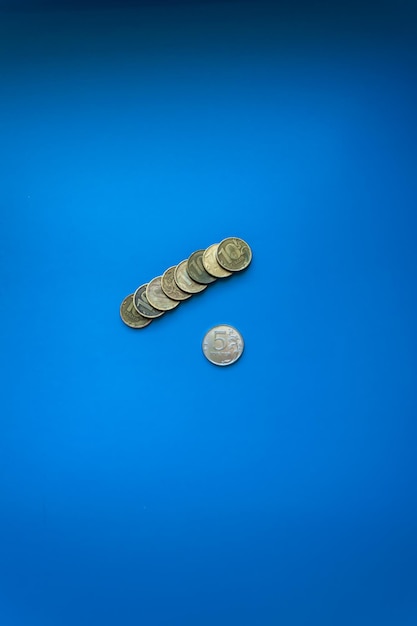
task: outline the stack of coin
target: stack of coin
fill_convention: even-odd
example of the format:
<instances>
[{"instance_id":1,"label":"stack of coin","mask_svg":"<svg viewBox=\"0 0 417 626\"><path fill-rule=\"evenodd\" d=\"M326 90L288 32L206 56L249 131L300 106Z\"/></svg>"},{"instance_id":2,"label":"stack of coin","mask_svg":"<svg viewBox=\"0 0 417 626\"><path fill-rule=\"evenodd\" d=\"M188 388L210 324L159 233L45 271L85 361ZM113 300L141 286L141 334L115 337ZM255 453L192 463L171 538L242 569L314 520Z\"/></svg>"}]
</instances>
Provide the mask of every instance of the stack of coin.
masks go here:
<instances>
[{"instance_id":1,"label":"stack of coin","mask_svg":"<svg viewBox=\"0 0 417 626\"><path fill-rule=\"evenodd\" d=\"M238 238L226 238L218 244L213 244L206 249L197 250L187 259L174 266L170 267L161 275L142 285L124 299L120 308L121 318L125 324L132 328L142 328L149 325L153 319L161 317L164 313L177 307L181 302L206 289L208 285L221 278L225 278L248 267L252 258L252 251L246 242Z\"/></svg>"}]
</instances>

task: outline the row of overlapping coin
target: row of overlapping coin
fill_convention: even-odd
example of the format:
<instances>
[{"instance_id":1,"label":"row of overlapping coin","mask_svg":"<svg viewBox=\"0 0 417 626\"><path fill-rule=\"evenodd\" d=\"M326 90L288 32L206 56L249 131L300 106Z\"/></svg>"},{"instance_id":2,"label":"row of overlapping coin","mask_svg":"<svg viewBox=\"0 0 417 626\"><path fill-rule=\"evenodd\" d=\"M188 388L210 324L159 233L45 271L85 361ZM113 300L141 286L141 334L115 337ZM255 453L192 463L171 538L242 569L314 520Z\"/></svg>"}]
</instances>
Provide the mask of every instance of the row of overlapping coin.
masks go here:
<instances>
[{"instance_id":1,"label":"row of overlapping coin","mask_svg":"<svg viewBox=\"0 0 417 626\"><path fill-rule=\"evenodd\" d=\"M252 258L252 252L248 244L240 238L226 238L218 244L213 244L206 249L198 250L187 259L175 266L170 267L161 275L138 287L135 292L124 299L120 308L120 314L124 323L133 328L142 328L150 324L152 320L177 307L181 302L206 289L208 285L220 278L224 278L247 268Z\"/></svg>"}]
</instances>

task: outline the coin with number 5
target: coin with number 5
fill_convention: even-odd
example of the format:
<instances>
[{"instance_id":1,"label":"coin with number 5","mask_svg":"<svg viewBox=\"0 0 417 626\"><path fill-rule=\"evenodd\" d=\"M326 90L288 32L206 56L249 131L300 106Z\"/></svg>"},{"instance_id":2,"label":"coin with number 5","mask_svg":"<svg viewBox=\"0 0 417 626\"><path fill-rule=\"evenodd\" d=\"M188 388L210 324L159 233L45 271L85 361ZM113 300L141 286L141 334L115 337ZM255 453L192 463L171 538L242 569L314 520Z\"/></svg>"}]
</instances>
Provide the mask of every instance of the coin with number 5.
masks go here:
<instances>
[{"instance_id":1,"label":"coin with number 5","mask_svg":"<svg viewBox=\"0 0 417 626\"><path fill-rule=\"evenodd\" d=\"M233 327L229 325L217 325L207 332L203 340L202 346L203 352L207 359L212 363L219 366L224 366L229 365L237 361L242 354L244 346L244 342L240 333Z\"/></svg>"}]
</instances>

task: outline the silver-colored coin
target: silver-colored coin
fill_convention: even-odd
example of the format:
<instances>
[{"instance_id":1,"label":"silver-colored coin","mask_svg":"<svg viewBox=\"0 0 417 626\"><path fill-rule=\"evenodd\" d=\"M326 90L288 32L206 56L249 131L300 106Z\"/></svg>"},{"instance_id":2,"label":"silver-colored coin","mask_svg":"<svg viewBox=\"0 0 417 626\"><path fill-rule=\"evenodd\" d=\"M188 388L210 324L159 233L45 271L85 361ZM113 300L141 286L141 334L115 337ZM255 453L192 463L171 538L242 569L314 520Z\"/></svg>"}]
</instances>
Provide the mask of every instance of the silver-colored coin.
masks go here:
<instances>
[{"instance_id":1,"label":"silver-colored coin","mask_svg":"<svg viewBox=\"0 0 417 626\"><path fill-rule=\"evenodd\" d=\"M197 250L189 257L187 265L187 271L190 277L195 281L201 284L207 285L215 281L217 279L209 274L205 269L202 261L205 250Z\"/></svg>"},{"instance_id":2,"label":"silver-colored coin","mask_svg":"<svg viewBox=\"0 0 417 626\"><path fill-rule=\"evenodd\" d=\"M178 301L182 301L187 299L191 297L191 294L185 292L176 285L174 275L176 266L172 266L166 270L162 276L161 283L161 287L163 291L168 297Z\"/></svg>"},{"instance_id":3,"label":"silver-colored coin","mask_svg":"<svg viewBox=\"0 0 417 626\"><path fill-rule=\"evenodd\" d=\"M214 277L219 278L224 278L229 276L233 273L226 270L218 263L216 254L219 244L213 244L205 250L202 258L202 262L204 267L206 271Z\"/></svg>"},{"instance_id":4,"label":"silver-colored coin","mask_svg":"<svg viewBox=\"0 0 417 626\"><path fill-rule=\"evenodd\" d=\"M200 292L206 289L207 285L196 283L188 274L187 270L188 258L177 265L174 272L174 276L176 284L179 288L187 293L191 294L195 294Z\"/></svg>"},{"instance_id":5,"label":"silver-colored coin","mask_svg":"<svg viewBox=\"0 0 417 626\"><path fill-rule=\"evenodd\" d=\"M219 243L216 255L218 263L225 269L232 272L240 271L247 268L252 259L252 252L250 246L243 240L239 238L227 238Z\"/></svg>"},{"instance_id":6,"label":"silver-colored coin","mask_svg":"<svg viewBox=\"0 0 417 626\"><path fill-rule=\"evenodd\" d=\"M137 329L145 327L149 325L153 320L143 317L135 308L133 302L133 294L129 294L123 301L120 307L120 315L123 322L129 327Z\"/></svg>"},{"instance_id":7,"label":"silver-colored coin","mask_svg":"<svg viewBox=\"0 0 417 626\"><path fill-rule=\"evenodd\" d=\"M163 291L161 285L161 281L162 277L158 276L149 282L146 288L146 297L151 306L161 311L168 311L177 307L180 303L179 301L169 298Z\"/></svg>"},{"instance_id":8,"label":"silver-colored coin","mask_svg":"<svg viewBox=\"0 0 417 626\"><path fill-rule=\"evenodd\" d=\"M147 318L152 319L162 316L164 312L155 308L151 305L147 299L146 294L147 283L138 287L138 288L133 295L133 303L135 308L142 316Z\"/></svg>"},{"instance_id":9,"label":"silver-colored coin","mask_svg":"<svg viewBox=\"0 0 417 626\"><path fill-rule=\"evenodd\" d=\"M242 354L244 347L244 342L240 333L233 327L229 325L218 325L209 330L204 337L202 345L203 352L207 359L212 363L219 366L224 366L232 364L237 361Z\"/></svg>"}]
</instances>

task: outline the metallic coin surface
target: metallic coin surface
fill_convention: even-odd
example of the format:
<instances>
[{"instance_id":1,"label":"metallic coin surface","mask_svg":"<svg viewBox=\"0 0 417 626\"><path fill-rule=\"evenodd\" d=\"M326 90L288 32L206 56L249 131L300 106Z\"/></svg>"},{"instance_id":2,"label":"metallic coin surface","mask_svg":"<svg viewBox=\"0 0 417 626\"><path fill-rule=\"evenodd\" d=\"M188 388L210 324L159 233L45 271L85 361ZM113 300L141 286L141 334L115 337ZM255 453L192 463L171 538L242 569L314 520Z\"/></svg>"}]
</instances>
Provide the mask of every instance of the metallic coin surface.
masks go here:
<instances>
[{"instance_id":1,"label":"metallic coin surface","mask_svg":"<svg viewBox=\"0 0 417 626\"><path fill-rule=\"evenodd\" d=\"M219 366L224 366L232 364L237 361L242 354L244 346L244 342L242 336L234 327L227 325L218 325L209 330L204 337L202 345L203 352L207 359L212 363Z\"/></svg>"},{"instance_id":2,"label":"metallic coin surface","mask_svg":"<svg viewBox=\"0 0 417 626\"><path fill-rule=\"evenodd\" d=\"M217 279L210 275L205 269L202 261L205 250L198 250L189 257L187 265L187 271L190 277L195 281L201 284L207 285L215 281Z\"/></svg>"},{"instance_id":3,"label":"metallic coin surface","mask_svg":"<svg viewBox=\"0 0 417 626\"><path fill-rule=\"evenodd\" d=\"M146 291L146 297L149 303L155 308L162 311L167 311L176 308L181 302L174 300L170 298L162 291L161 282L161 276L158 276L150 281L147 286Z\"/></svg>"},{"instance_id":4,"label":"metallic coin surface","mask_svg":"<svg viewBox=\"0 0 417 626\"><path fill-rule=\"evenodd\" d=\"M237 238L225 238L219 245L217 251L217 262L225 269L232 272L244 270L250 264L252 257L252 252L248 244L244 240Z\"/></svg>"},{"instance_id":5,"label":"metallic coin surface","mask_svg":"<svg viewBox=\"0 0 417 626\"><path fill-rule=\"evenodd\" d=\"M163 311L156 309L149 303L147 299L146 294L147 283L138 288L133 295L133 303L136 310L142 315L147 318L151 319L159 317L164 313Z\"/></svg>"},{"instance_id":6,"label":"metallic coin surface","mask_svg":"<svg viewBox=\"0 0 417 626\"><path fill-rule=\"evenodd\" d=\"M178 287L189 294L193 294L198 293L206 289L207 285L200 284L191 279L187 271L188 258L177 265L175 269L174 274L175 281Z\"/></svg>"},{"instance_id":7,"label":"metallic coin surface","mask_svg":"<svg viewBox=\"0 0 417 626\"><path fill-rule=\"evenodd\" d=\"M185 300L191 297L191 294L185 292L179 288L175 282L174 275L175 270L177 266L172 266L166 270L162 276L161 283L161 287L164 293L170 298L180 301Z\"/></svg>"},{"instance_id":8,"label":"metallic coin surface","mask_svg":"<svg viewBox=\"0 0 417 626\"><path fill-rule=\"evenodd\" d=\"M135 309L133 302L133 294L129 294L123 301L120 307L120 315L123 322L128 326L136 329L145 327L153 321L144 317Z\"/></svg>"},{"instance_id":9,"label":"metallic coin surface","mask_svg":"<svg viewBox=\"0 0 417 626\"><path fill-rule=\"evenodd\" d=\"M217 278L222 278L230 276L233 273L226 270L222 267L218 263L216 255L219 244L213 244L205 250L202 258L202 262L205 269L208 273Z\"/></svg>"}]
</instances>

